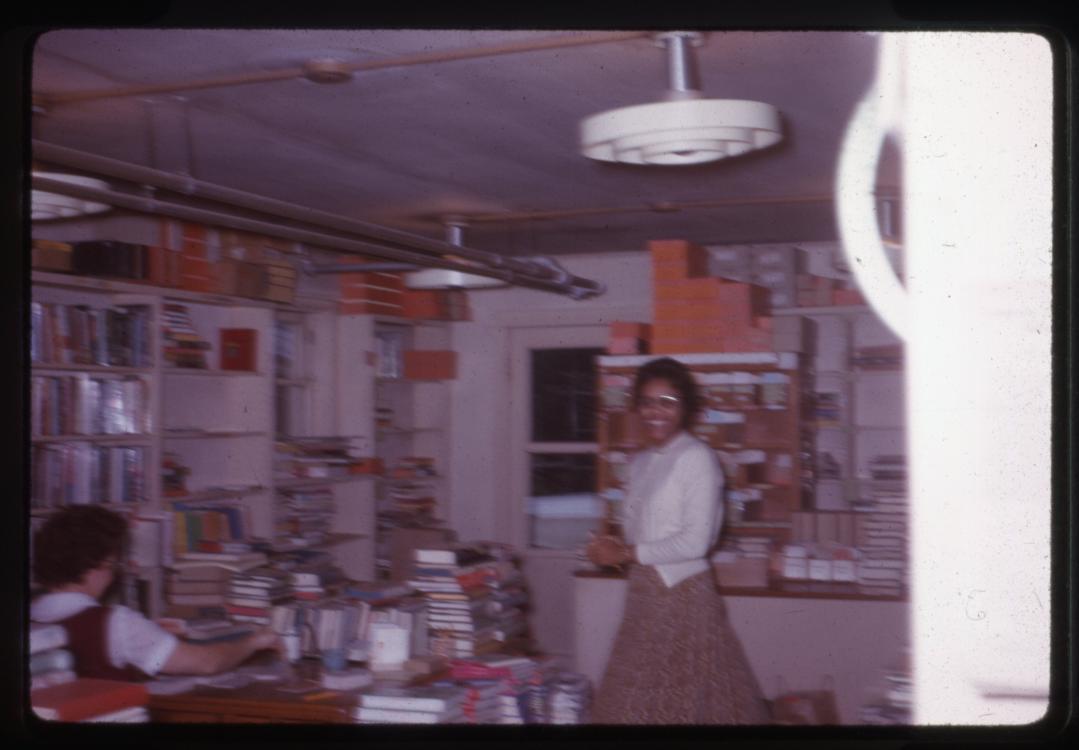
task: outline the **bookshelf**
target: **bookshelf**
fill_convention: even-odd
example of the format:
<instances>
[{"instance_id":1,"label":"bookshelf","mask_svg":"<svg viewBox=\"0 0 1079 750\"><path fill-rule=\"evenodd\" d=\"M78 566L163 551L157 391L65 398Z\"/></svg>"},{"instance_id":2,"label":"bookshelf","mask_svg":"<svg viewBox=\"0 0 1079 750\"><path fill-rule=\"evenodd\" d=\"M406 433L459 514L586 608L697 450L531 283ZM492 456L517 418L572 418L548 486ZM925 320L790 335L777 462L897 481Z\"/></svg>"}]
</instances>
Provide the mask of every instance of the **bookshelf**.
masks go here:
<instances>
[{"instance_id":1,"label":"bookshelf","mask_svg":"<svg viewBox=\"0 0 1079 750\"><path fill-rule=\"evenodd\" d=\"M31 522L34 527L59 506L82 502L100 504L132 517L161 519L162 543L175 541L178 513L220 510L240 519L244 536L273 537L277 488L329 486L339 504L332 535L316 546L330 550L351 578L372 578L374 515L361 510L373 493L373 476L278 481L273 468L274 443L286 401L281 390L293 396L287 427L301 434L314 429L329 435L326 417L336 409L335 383L327 365L335 357L334 312L221 294L201 293L134 282L34 271L31 278L33 314L52 316L36 322L31 344ZM162 550L159 565L128 562L122 599L153 617L163 610L163 564L174 550ZM205 368L177 367L162 328L180 304L197 336L205 342ZM221 369L221 329L246 329L255 333L254 359L248 370ZM276 365L276 324L282 318L299 324L301 349L291 351L292 371L282 372ZM165 456L187 469L184 492L166 491L161 476ZM114 313L137 310L137 323L121 330ZM101 472L138 459L128 473ZM106 392L121 406L104 408ZM109 344L120 353L111 361Z\"/></svg>"},{"instance_id":2,"label":"bookshelf","mask_svg":"<svg viewBox=\"0 0 1079 750\"><path fill-rule=\"evenodd\" d=\"M373 333L376 352L374 375L374 431L376 451L384 466L384 475L375 485L378 511L377 570L379 578L390 578L394 529L398 528L441 526L448 513L448 496L443 474L449 466L448 425L448 378L438 377L447 373L420 374L424 379L410 377L405 364L406 352L451 350L452 336L449 324L442 321L426 321L380 315L373 317ZM426 460L429 470L415 472L414 476L393 476L415 457ZM433 500L425 509L422 504L427 497Z\"/></svg>"},{"instance_id":3,"label":"bookshelf","mask_svg":"<svg viewBox=\"0 0 1079 750\"><path fill-rule=\"evenodd\" d=\"M812 441L811 428L801 420L805 362L800 355L791 351L671 355L691 369L703 396L702 411L692 432L716 451L725 473L725 534L769 536L782 542L789 538L792 514L802 509L807 501L801 459ZM608 500L608 520L612 519L625 489L629 458L643 446L643 432L631 404L633 375L651 356L607 356L598 357L599 404L597 439L600 450L597 478L599 494Z\"/></svg>"}]
</instances>

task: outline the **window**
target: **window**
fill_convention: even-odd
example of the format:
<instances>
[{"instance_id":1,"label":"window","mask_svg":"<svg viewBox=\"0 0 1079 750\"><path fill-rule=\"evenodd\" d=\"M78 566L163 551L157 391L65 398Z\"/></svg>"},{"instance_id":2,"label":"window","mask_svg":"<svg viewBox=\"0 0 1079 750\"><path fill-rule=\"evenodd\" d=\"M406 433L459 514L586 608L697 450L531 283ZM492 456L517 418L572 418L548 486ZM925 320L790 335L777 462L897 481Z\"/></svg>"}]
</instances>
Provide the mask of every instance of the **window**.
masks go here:
<instances>
[{"instance_id":1,"label":"window","mask_svg":"<svg viewBox=\"0 0 1079 750\"><path fill-rule=\"evenodd\" d=\"M529 353L530 394L528 459L529 547L570 550L584 545L589 531L597 527L602 516L602 504L595 495L597 450L596 439L596 373L595 358L604 351L595 347L575 347L569 348L531 349Z\"/></svg>"}]
</instances>

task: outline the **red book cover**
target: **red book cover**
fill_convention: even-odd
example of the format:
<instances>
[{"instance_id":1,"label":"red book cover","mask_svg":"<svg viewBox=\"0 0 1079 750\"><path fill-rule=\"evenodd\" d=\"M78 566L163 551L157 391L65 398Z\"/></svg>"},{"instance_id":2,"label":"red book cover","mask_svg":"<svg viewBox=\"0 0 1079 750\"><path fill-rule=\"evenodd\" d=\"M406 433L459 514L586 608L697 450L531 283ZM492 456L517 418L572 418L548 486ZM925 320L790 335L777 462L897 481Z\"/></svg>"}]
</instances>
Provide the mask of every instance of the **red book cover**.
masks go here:
<instances>
[{"instance_id":1,"label":"red book cover","mask_svg":"<svg viewBox=\"0 0 1079 750\"><path fill-rule=\"evenodd\" d=\"M31 703L34 713L43 720L77 721L128 708L148 705L149 694L144 684L91 678L80 678L73 681L31 691Z\"/></svg>"},{"instance_id":2,"label":"red book cover","mask_svg":"<svg viewBox=\"0 0 1079 750\"><path fill-rule=\"evenodd\" d=\"M253 329L231 328L222 328L220 332L220 370L231 370L256 371L256 353L257 331Z\"/></svg>"}]
</instances>

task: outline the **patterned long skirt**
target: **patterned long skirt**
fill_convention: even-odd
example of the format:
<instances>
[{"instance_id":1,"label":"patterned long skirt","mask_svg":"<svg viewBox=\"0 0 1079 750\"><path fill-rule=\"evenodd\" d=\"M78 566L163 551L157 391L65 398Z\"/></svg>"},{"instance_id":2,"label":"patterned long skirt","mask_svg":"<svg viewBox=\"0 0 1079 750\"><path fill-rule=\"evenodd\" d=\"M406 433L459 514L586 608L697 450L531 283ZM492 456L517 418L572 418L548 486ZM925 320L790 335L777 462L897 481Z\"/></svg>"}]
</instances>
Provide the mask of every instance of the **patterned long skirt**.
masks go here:
<instances>
[{"instance_id":1,"label":"patterned long skirt","mask_svg":"<svg viewBox=\"0 0 1079 750\"><path fill-rule=\"evenodd\" d=\"M592 722L602 724L768 724L769 718L764 699L741 644L727 618L725 603L716 589L712 572L707 570L668 588L651 565L638 565L631 568L624 616L592 708Z\"/></svg>"}]
</instances>

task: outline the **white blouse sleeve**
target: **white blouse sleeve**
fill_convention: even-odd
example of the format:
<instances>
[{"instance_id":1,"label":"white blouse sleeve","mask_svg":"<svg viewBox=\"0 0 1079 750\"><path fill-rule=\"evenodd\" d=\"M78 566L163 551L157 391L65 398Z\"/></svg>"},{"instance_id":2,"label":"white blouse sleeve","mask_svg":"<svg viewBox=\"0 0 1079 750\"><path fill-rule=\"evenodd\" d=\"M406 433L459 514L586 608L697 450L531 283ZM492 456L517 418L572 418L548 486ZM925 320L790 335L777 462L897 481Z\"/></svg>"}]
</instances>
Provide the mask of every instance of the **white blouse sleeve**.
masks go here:
<instances>
[{"instance_id":1,"label":"white blouse sleeve","mask_svg":"<svg viewBox=\"0 0 1079 750\"><path fill-rule=\"evenodd\" d=\"M639 563L652 565L700 559L705 556L714 542L720 523L720 500L723 483L723 477L714 455L707 449L688 451L674 466L665 491L673 491L679 494L678 504L680 509L676 531L660 539L636 544L636 555Z\"/></svg>"},{"instance_id":2,"label":"white blouse sleeve","mask_svg":"<svg viewBox=\"0 0 1079 750\"><path fill-rule=\"evenodd\" d=\"M141 614L123 606L114 606L112 610L107 630L110 659L115 667L135 665L151 676L157 674L172 653L179 641L176 636L166 631L155 623L145 618Z\"/></svg>"}]
</instances>

